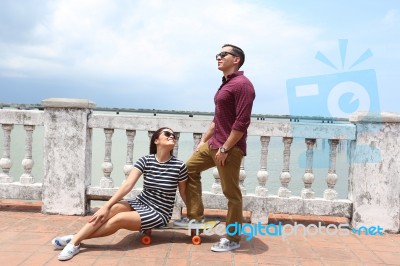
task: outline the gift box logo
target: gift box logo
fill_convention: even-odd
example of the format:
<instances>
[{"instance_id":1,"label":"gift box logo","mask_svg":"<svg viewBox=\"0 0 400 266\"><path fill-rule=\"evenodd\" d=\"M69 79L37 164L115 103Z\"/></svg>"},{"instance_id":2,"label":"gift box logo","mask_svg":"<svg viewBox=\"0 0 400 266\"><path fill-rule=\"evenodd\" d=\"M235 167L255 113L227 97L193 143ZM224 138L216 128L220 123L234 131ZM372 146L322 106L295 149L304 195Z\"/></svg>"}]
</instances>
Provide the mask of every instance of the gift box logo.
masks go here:
<instances>
[{"instance_id":1,"label":"gift box logo","mask_svg":"<svg viewBox=\"0 0 400 266\"><path fill-rule=\"evenodd\" d=\"M322 121L332 122L332 118L347 118L353 113L359 111L366 111L374 115L379 114L380 110L377 82L375 70L371 69L354 71L352 69L372 56L372 52L368 49L354 62L345 71L348 40L339 40L339 49L341 61L341 72L331 74L288 79L286 83L289 107L289 111L293 121L299 121L300 117L308 116L313 117L323 117ZM322 150L314 149L314 157L319 159L312 164L316 168L329 168L329 149ZM375 155L370 157L374 160L369 162L380 162L380 157L376 150L359 144L356 148L356 152L370 152ZM334 64L322 53L318 51L315 57L318 60L336 70L340 69ZM300 167L305 168L306 157L303 153L299 159Z\"/></svg>"},{"instance_id":2,"label":"gift box logo","mask_svg":"<svg viewBox=\"0 0 400 266\"><path fill-rule=\"evenodd\" d=\"M357 111L367 111L375 113L379 112L379 101L377 89L376 75L374 70L370 69L368 70L346 72L335 74L316 76L291 79L287 81L287 90L289 102L289 108L291 116L321 116L328 120L331 118L347 118L353 113Z\"/></svg>"}]
</instances>

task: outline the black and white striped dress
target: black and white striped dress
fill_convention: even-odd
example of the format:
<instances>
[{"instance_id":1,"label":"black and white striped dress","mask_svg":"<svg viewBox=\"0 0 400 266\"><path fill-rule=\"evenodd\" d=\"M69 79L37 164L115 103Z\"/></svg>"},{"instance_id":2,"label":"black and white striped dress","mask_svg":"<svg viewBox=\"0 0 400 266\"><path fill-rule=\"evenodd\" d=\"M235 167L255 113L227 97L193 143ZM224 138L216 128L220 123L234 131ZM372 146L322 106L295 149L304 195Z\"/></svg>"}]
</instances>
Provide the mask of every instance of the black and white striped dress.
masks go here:
<instances>
[{"instance_id":1,"label":"black and white striped dress","mask_svg":"<svg viewBox=\"0 0 400 266\"><path fill-rule=\"evenodd\" d=\"M141 231L167 225L171 217L176 194L176 190L179 182L184 181L188 178L188 172L185 164L174 156L172 156L167 162L158 162L154 154L150 154L139 158L134 167L138 169L144 175L143 190L135 199L128 201L132 208L138 212L141 218Z\"/></svg>"}]
</instances>

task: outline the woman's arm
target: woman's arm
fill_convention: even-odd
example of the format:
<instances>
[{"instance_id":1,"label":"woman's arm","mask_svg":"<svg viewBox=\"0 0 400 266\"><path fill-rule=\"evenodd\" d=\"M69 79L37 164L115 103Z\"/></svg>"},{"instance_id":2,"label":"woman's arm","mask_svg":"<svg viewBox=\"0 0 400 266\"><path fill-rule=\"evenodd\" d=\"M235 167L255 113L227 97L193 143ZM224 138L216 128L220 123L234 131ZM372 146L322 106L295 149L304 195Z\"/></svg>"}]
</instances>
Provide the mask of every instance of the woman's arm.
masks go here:
<instances>
[{"instance_id":1,"label":"woman's arm","mask_svg":"<svg viewBox=\"0 0 400 266\"><path fill-rule=\"evenodd\" d=\"M88 222L90 223L94 221L94 225L98 222L99 222L103 223L105 219L108 215L110 209L113 205L121 200L126 195L130 192L136 183L139 178L142 174L137 168L133 168L130 173L128 177L122 184L114 195L92 216L90 218Z\"/></svg>"},{"instance_id":2,"label":"woman's arm","mask_svg":"<svg viewBox=\"0 0 400 266\"><path fill-rule=\"evenodd\" d=\"M186 181L182 181L178 183L178 187L180 195L186 206L186 185L187 181L185 180Z\"/></svg>"},{"instance_id":3,"label":"woman's arm","mask_svg":"<svg viewBox=\"0 0 400 266\"><path fill-rule=\"evenodd\" d=\"M128 177L122 184L117 191L109 200L105 205L109 208L113 205L121 200L126 195L131 191L134 186L141 175L142 174L137 168L133 168L130 173Z\"/></svg>"}]
</instances>

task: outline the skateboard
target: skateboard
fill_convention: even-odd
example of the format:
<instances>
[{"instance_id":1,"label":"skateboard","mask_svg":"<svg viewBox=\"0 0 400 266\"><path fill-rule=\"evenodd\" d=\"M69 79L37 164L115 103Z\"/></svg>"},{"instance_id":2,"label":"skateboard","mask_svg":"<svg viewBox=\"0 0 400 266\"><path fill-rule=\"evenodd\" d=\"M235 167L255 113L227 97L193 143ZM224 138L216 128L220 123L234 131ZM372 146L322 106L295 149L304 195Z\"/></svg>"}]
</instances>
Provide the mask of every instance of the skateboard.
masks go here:
<instances>
[{"instance_id":1,"label":"skateboard","mask_svg":"<svg viewBox=\"0 0 400 266\"><path fill-rule=\"evenodd\" d=\"M166 230L170 229L185 230L189 231L190 230L191 239L193 244L196 245L200 245L202 241L201 238L200 234L202 234L204 230L210 230L218 225L221 222L218 220L210 220L205 222L202 226L194 228L189 229L188 227L184 226L180 226L174 225L174 222L172 221L165 226L157 228L150 229L143 232L142 231L141 239L141 243L145 245L150 245L151 241L151 238L152 230Z\"/></svg>"}]
</instances>

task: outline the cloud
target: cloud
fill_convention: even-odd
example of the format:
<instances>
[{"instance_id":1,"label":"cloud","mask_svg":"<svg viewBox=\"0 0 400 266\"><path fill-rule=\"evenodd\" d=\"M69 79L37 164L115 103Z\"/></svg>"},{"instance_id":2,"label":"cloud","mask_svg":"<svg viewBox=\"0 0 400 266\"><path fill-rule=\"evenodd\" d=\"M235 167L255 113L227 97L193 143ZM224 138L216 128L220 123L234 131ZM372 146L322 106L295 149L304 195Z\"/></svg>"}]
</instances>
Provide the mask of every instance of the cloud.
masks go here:
<instances>
[{"instance_id":1,"label":"cloud","mask_svg":"<svg viewBox=\"0 0 400 266\"><path fill-rule=\"evenodd\" d=\"M221 73L216 70L214 57L222 44L229 42L242 46L248 55L245 70L254 80L260 99L269 91L268 86L277 87L272 84L280 81L272 81L266 86L263 82L276 78L275 72L284 73L284 66L280 58L293 56L299 49L302 38L306 37L311 40L315 30L293 24L287 21L282 13L252 4L229 0L215 1L105 1L89 1L49 1L44 7L36 2L24 9L21 4L10 2L2 10L7 10L10 15L7 23L18 38L9 34L0 41L0 75L9 78L33 78L37 94L48 93L49 89L39 87L53 85L62 82L58 87L63 89L54 94L64 97L67 93L81 97L90 98L102 105L108 104L112 101L118 103L119 96L124 95L120 104L130 98L134 99L124 104L140 105L159 108L176 109L213 110L212 97L220 81ZM23 87L30 82L19 82L16 86L22 96ZM165 95L165 91L170 93L161 100L153 100L155 95ZM40 86L39 80L49 80Z\"/></svg>"},{"instance_id":2,"label":"cloud","mask_svg":"<svg viewBox=\"0 0 400 266\"><path fill-rule=\"evenodd\" d=\"M3 0L0 4L0 36L2 36L1 41L5 41L10 44L20 43L25 42L31 42L31 43L36 41L32 33L37 22L39 20L47 15L49 11L45 3L41 5L42 1L34 1L36 0L20 2L22 1Z\"/></svg>"},{"instance_id":3,"label":"cloud","mask_svg":"<svg viewBox=\"0 0 400 266\"><path fill-rule=\"evenodd\" d=\"M221 74L216 68L215 56L223 43L233 43L243 48L246 53L246 61L243 69L255 85L257 96L254 108L255 113L287 113L286 79L321 74L332 71L314 59L315 53L320 50L329 55L337 52L337 39L345 36L329 36L328 22L324 23L324 28L314 21L307 24L307 8L302 8L302 13L285 12L285 2L278 8L256 1L222 0L218 1L206 0L202 1L122 0L118 1L104 0L59 0L55 1L0 1L0 77L6 78L11 87L13 79L33 79L37 85L36 91L44 94L52 90L38 87L53 85L62 80L62 88L71 94L90 99L103 106L111 102L135 107L158 108L162 105L172 109L213 110L212 98L220 82ZM397 8L386 12L385 22L390 23L398 22ZM165 105L161 99L154 102L154 96L164 96L169 93ZM358 42L363 50L370 47L369 43ZM19 93L23 89L27 82L18 83ZM316 6L312 11L321 15Z\"/></svg>"},{"instance_id":4,"label":"cloud","mask_svg":"<svg viewBox=\"0 0 400 266\"><path fill-rule=\"evenodd\" d=\"M398 26L400 21L400 17L399 10L397 9L391 9L387 11L383 19L384 24L392 26Z\"/></svg>"},{"instance_id":5,"label":"cloud","mask_svg":"<svg viewBox=\"0 0 400 266\"><path fill-rule=\"evenodd\" d=\"M156 70L158 78L174 81L179 80L198 66L205 67L205 55L211 60L221 44L227 41L238 43L249 50L268 51L278 52L285 48L285 55L289 56L306 40L312 39L315 33L314 29L293 24L286 20L282 14L251 4L226 0L216 2L212 1L144 1L74 1L49 2L47 9L52 12L41 17L38 13L30 17L23 12L14 15L26 16L31 26L19 30L20 35L42 41L38 43L22 40L9 56L14 57L19 51L26 60L18 60L22 65L17 66L23 68L25 63L29 69L31 60L48 61L43 66L57 64L71 70L123 76L130 75L151 76ZM263 64L262 60L255 63ZM275 58L274 63L279 61Z\"/></svg>"}]
</instances>

